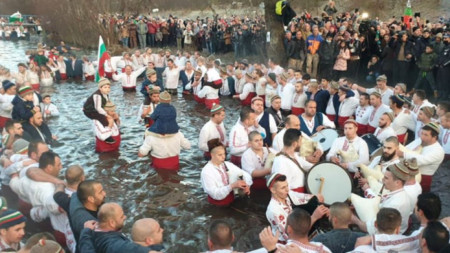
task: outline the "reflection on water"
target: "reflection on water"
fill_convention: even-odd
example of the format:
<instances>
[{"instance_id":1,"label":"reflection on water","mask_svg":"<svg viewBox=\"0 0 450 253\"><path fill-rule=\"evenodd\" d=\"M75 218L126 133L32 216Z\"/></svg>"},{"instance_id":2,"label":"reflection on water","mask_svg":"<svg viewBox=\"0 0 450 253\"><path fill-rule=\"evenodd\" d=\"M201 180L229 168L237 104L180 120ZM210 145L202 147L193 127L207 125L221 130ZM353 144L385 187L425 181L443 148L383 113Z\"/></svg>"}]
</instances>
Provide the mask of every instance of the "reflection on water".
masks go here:
<instances>
[{"instance_id":1,"label":"reflection on water","mask_svg":"<svg viewBox=\"0 0 450 253\"><path fill-rule=\"evenodd\" d=\"M52 100L58 107L61 113L60 117L49 121L50 130L59 137L59 144L52 148L61 156L64 167L79 163L85 170L89 178L94 178L102 181L107 193L107 200L118 202L124 207L127 219L124 231L128 233L134 220L145 217L151 217L159 220L164 230L164 242L169 252L192 252L205 251L207 247L207 229L212 218L225 218L232 224L236 240L234 248L241 251L260 247L258 234L263 227L268 225L265 216L265 209L268 202L267 195L263 198L239 200L230 208L216 208L208 204L200 182L200 172L205 162L197 146L198 134L201 128L209 119L209 112L203 106L199 106L190 96L179 95L172 101L177 110L177 120L183 134L191 141L192 149L188 151L182 151L180 164L181 170L176 174L158 173L149 167L149 159L137 158L137 151L143 140L143 126L138 122L137 113L143 96L139 93L123 93L119 83L112 84L110 96L121 116L122 142L119 153L99 154L94 152L95 139L90 121L81 113L84 100L98 88L94 82L87 83L61 83L40 92L52 94ZM0 41L0 63L13 71L17 71L17 63L26 61L25 50L35 48L35 44L23 41L16 43ZM227 115L225 122L228 132L238 117L239 105L227 98L224 103Z\"/></svg>"}]
</instances>

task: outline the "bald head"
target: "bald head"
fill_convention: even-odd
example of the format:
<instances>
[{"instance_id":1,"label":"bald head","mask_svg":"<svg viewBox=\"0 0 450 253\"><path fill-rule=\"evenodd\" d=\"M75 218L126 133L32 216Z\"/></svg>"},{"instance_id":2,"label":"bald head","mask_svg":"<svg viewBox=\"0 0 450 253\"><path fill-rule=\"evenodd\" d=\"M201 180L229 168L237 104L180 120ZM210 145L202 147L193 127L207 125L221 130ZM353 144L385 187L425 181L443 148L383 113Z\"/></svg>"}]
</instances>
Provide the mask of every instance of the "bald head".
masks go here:
<instances>
[{"instance_id":1,"label":"bald head","mask_svg":"<svg viewBox=\"0 0 450 253\"><path fill-rule=\"evenodd\" d=\"M82 167L78 165L72 165L66 170L65 177L66 180L68 185L71 186L78 186L79 183L83 181L84 181L85 176L84 171Z\"/></svg>"},{"instance_id":2,"label":"bald head","mask_svg":"<svg viewBox=\"0 0 450 253\"><path fill-rule=\"evenodd\" d=\"M298 117L298 116L291 114L292 115L288 115L285 122L286 125L286 129L295 129L300 130L300 121Z\"/></svg>"},{"instance_id":3,"label":"bald head","mask_svg":"<svg viewBox=\"0 0 450 253\"><path fill-rule=\"evenodd\" d=\"M138 220L134 223L132 227L131 236L133 241L140 244L143 243L148 246L151 245L158 244L162 243L162 237L159 235L162 234L161 228L159 224L155 219L149 218L144 218L139 220Z\"/></svg>"}]
</instances>

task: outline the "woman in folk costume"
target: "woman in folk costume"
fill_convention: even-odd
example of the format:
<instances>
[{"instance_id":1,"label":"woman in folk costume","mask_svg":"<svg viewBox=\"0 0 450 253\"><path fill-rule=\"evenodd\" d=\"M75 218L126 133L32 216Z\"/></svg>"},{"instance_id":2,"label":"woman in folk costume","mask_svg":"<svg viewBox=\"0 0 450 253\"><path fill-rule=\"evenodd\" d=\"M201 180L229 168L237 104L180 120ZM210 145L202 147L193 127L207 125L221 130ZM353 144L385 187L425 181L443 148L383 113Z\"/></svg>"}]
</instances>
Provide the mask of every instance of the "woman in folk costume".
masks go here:
<instances>
[{"instance_id":1,"label":"woman in folk costume","mask_svg":"<svg viewBox=\"0 0 450 253\"><path fill-rule=\"evenodd\" d=\"M111 152L116 151L119 149L121 141L121 137L119 129L117 124L119 123L117 114L115 110L115 105L111 101L107 101L104 107L105 112L106 111L107 115L113 118L115 118L118 120L115 120L112 127L107 126L105 127L101 122L97 120L93 120L94 130L96 137L96 152Z\"/></svg>"},{"instance_id":2,"label":"woman in folk costume","mask_svg":"<svg viewBox=\"0 0 450 253\"><path fill-rule=\"evenodd\" d=\"M219 96L219 90L222 86L222 80L218 72L214 67L214 65L211 61L207 65L208 69L203 79L204 80L202 89L198 92L198 97L202 99L203 97L205 100L205 104L208 109L212 109L213 104L218 104L220 103Z\"/></svg>"},{"instance_id":3,"label":"woman in folk costume","mask_svg":"<svg viewBox=\"0 0 450 253\"><path fill-rule=\"evenodd\" d=\"M201 174L201 181L203 189L208 195L208 202L217 206L228 206L235 200L234 193L234 189L241 190L245 195L250 195L250 187L252 184L252 180L249 174L233 164L233 163L225 161L226 156L225 147L218 137L217 139L212 139L208 141L208 148L211 155L211 159L203 168Z\"/></svg>"}]
</instances>

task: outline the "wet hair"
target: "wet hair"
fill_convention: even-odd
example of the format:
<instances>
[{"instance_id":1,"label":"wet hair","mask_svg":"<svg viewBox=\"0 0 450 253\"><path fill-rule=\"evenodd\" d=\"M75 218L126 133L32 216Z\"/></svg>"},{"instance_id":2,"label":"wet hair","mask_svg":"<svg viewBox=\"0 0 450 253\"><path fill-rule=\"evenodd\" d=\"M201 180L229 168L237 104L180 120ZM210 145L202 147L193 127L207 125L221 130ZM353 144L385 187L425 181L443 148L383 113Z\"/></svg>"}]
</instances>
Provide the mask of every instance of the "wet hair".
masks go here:
<instances>
[{"instance_id":1,"label":"wet hair","mask_svg":"<svg viewBox=\"0 0 450 253\"><path fill-rule=\"evenodd\" d=\"M218 248L222 248L229 247L232 243L233 238L233 234L231 226L224 220L216 220L211 223L211 224L209 228L208 237L212 244Z\"/></svg>"},{"instance_id":2,"label":"wet hair","mask_svg":"<svg viewBox=\"0 0 450 253\"><path fill-rule=\"evenodd\" d=\"M240 118L241 122L246 121L244 120L248 119L251 113L255 113L255 112L251 107L247 106L246 106L242 108L240 114Z\"/></svg>"},{"instance_id":3,"label":"wet hair","mask_svg":"<svg viewBox=\"0 0 450 253\"><path fill-rule=\"evenodd\" d=\"M59 157L59 155L52 151L47 151L43 153L42 154L39 159L39 168L44 169L49 165L50 165L54 166L56 162L56 157Z\"/></svg>"},{"instance_id":4,"label":"wet hair","mask_svg":"<svg viewBox=\"0 0 450 253\"><path fill-rule=\"evenodd\" d=\"M56 241L55 237L50 233L48 232L40 232L42 233L37 233L33 235L27 240L25 245L24 246L25 249L30 250L34 245L38 244L39 240L44 239L48 241L49 240Z\"/></svg>"},{"instance_id":5,"label":"wet hair","mask_svg":"<svg viewBox=\"0 0 450 253\"><path fill-rule=\"evenodd\" d=\"M293 230L293 234L300 237L307 237L310 228L311 222L311 218L310 214L306 211L302 209L296 207L288 217L287 220L286 228L289 227Z\"/></svg>"},{"instance_id":6,"label":"wet hair","mask_svg":"<svg viewBox=\"0 0 450 253\"><path fill-rule=\"evenodd\" d=\"M415 91L414 94L422 100L425 100L426 98L426 94L424 90L419 89Z\"/></svg>"},{"instance_id":7,"label":"wet hair","mask_svg":"<svg viewBox=\"0 0 450 253\"><path fill-rule=\"evenodd\" d=\"M44 142L40 141L35 141L37 142L30 142L28 148L28 155L30 158L32 153L36 153L37 155L38 149L39 144L46 145Z\"/></svg>"},{"instance_id":8,"label":"wet hair","mask_svg":"<svg viewBox=\"0 0 450 253\"><path fill-rule=\"evenodd\" d=\"M399 146L399 141L397 137L398 136L391 136L387 138L386 138L384 142L388 142L393 143L397 146Z\"/></svg>"},{"instance_id":9,"label":"wet hair","mask_svg":"<svg viewBox=\"0 0 450 253\"><path fill-rule=\"evenodd\" d=\"M95 192L94 191L94 185L98 184L102 184L98 181L94 180L85 180L79 184L77 191L77 195L80 202L84 204L87 200L89 196L94 196Z\"/></svg>"},{"instance_id":10,"label":"wet hair","mask_svg":"<svg viewBox=\"0 0 450 253\"><path fill-rule=\"evenodd\" d=\"M431 136L434 137L438 138L438 134L439 135L434 129L427 125L425 125L422 129L422 130L429 131L431 132Z\"/></svg>"},{"instance_id":11,"label":"wet hair","mask_svg":"<svg viewBox=\"0 0 450 253\"><path fill-rule=\"evenodd\" d=\"M249 141L251 141L255 138L254 137L259 135L260 136L262 135L257 131L253 131L249 133L248 137Z\"/></svg>"},{"instance_id":12,"label":"wet hair","mask_svg":"<svg viewBox=\"0 0 450 253\"><path fill-rule=\"evenodd\" d=\"M422 211L424 215L429 221L433 221L438 220L441 213L441 201L439 197L439 196L434 193L430 192L426 193L423 193L418 196L417 203L417 210L422 210Z\"/></svg>"},{"instance_id":13,"label":"wet hair","mask_svg":"<svg viewBox=\"0 0 450 253\"><path fill-rule=\"evenodd\" d=\"M283 137L283 142L284 146L288 147L292 146L295 141L296 143L301 135L301 133L299 130L295 129L287 129L284 136Z\"/></svg>"},{"instance_id":14,"label":"wet hair","mask_svg":"<svg viewBox=\"0 0 450 253\"><path fill-rule=\"evenodd\" d=\"M381 232L379 233L393 234L397 228L401 226L402 219L401 215L399 211L393 208L381 208L378 213L376 221L378 230Z\"/></svg>"},{"instance_id":15,"label":"wet hair","mask_svg":"<svg viewBox=\"0 0 450 253\"><path fill-rule=\"evenodd\" d=\"M427 245L427 249L428 248L430 252L442 252L440 251L448 246L449 238L449 232L446 228L441 222L437 221L432 221L427 224L427 225L423 231L422 238L426 241Z\"/></svg>"}]
</instances>

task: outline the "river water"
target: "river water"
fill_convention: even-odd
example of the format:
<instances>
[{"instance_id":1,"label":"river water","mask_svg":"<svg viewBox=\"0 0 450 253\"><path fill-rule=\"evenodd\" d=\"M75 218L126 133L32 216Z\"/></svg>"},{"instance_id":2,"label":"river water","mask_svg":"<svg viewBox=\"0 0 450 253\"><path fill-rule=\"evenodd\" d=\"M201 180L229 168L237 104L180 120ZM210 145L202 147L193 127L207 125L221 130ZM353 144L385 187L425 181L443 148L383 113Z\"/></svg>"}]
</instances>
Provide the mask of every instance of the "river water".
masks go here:
<instances>
[{"instance_id":1,"label":"river water","mask_svg":"<svg viewBox=\"0 0 450 253\"><path fill-rule=\"evenodd\" d=\"M219 208L208 204L200 182L200 172L205 162L197 146L198 135L202 126L209 120L209 112L204 106L200 106L189 96L180 95L171 100L177 111L177 121L183 134L191 142L192 150L182 151L180 158L180 172L173 174L161 174L152 169L148 158L137 158L137 151L143 140L144 126L138 122L137 112L144 97L139 93L124 93L119 83L112 83L110 98L116 104L121 120L122 141L119 153L95 154L95 139L90 120L82 113L82 106L87 97L97 90L97 84L92 82L75 83L65 82L41 91L52 95L52 102L60 109L60 116L47 122L52 132L59 137L58 144L51 148L60 155L64 168L77 163L83 167L88 178L96 179L102 182L107 194L107 201L121 204L127 216L124 232L128 233L134 221L144 217L156 218L164 229L164 244L168 252L198 252L207 250L207 232L211 219L224 218L232 224L235 236L234 250L243 251L260 247L258 235L262 228L269 225L265 217L265 212L268 201L268 192L251 198L239 199L230 208ZM17 71L17 64L26 61L25 50L36 48L36 43L21 41L17 43L0 41L0 64L6 66L12 71ZM228 132L237 119L240 108L237 102L224 98L222 103L226 109L225 125ZM96 52L89 52L92 57Z\"/></svg>"}]
</instances>

